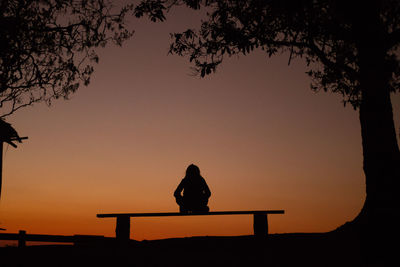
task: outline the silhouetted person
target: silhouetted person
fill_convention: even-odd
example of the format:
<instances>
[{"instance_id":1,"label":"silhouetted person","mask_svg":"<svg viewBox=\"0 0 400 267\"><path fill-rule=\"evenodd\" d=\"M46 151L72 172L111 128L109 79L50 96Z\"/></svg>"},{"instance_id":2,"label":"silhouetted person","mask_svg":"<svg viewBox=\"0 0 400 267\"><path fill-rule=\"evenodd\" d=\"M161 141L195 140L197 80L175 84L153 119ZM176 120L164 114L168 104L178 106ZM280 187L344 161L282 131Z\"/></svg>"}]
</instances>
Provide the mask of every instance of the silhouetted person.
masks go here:
<instances>
[{"instance_id":1,"label":"silhouetted person","mask_svg":"<svg viewBox=\"0 0 400 267\"><path fill-rule=\"evenodd\" d=\"M175 191L174 194L177 203L180 207L180 212L184 213L209 212L208 200L211 195L209 188L204 178L200 174L200 169L196 165L190 164L187 169L185 177L182 180ZM183 190L183 195L181 194Z\"/></svg>"}]
</instances>

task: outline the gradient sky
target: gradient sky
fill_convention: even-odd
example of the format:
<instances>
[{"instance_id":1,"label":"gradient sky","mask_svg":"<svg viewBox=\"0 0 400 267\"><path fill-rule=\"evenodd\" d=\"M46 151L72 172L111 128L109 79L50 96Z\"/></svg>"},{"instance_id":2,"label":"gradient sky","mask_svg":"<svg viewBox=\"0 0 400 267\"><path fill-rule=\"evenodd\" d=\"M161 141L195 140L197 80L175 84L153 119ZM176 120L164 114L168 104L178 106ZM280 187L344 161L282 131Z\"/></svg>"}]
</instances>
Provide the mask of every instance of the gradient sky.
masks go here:
<instances>
[{"instance_id":1,"label":"gradient sky","mask_svg":"<svg viewBox=\"0 0 400 267\"><path fill-rule=\"evenodd\" d=\"M111 45L99 51L100 61L88 87L81 87L69 101L57 100L51 108L43 104L21 110L7 119L18 131L21 136L29 136L28 140L15 149L5 144L3 168L3 190L0 205L0 226L11 232L22 230L38 234L90 234L114 236L115 219L97 219L96 213L127 212L162 212L179 210L172 195L174 190L184 175L186 167L192 163L198 165L212 192L209 205L212 210L237 210L284 209L287 214L269 216L271 233L329 231L354 218L361 208L365 197L365 186L363 173L360 129L358 115L350 106L344 108L339 95L311 92L304 62L296 59L288 66L288 55L284 54L270 59L259 50L245 57L233 57L225 61L215 74L203 79L191 76L189 60L175 56L167 56L170 32L184 30L189 25L195 25L199 16L186 9L176 11L165 23L158 24L130 19L136 34L120 48ZM133 220L130 237L138 240L201 235L241 235L252 234L252 216L206 216L202 217L138 218ZM400 96L392 97L395 114L396 129L399 129Z\"/></svg>"}]
</instances>

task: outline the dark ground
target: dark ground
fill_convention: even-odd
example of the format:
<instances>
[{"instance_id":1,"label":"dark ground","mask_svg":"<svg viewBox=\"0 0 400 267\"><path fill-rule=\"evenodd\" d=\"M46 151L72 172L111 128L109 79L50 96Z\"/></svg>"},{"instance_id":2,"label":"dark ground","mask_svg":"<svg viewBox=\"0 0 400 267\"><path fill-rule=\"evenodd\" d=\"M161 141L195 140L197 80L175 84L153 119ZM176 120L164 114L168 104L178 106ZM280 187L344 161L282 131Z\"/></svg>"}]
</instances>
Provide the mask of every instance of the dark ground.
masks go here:
<instances>
[{"instance_id":1,"label":"dark ground","mask_svg":"<svg viewBox=\"0 0 400 267\"><path fill-rule=\"evenodd\" d=\"M302 234L283 234L269 235L268 240L261 240L251 236L225 237L196 237L158 240L137 242L129 247L125 248L120 248L115 244L102 245L98 244L90 244L78 246L68 245L29 246L25 248L9 247L0 248L0 267L17 266L161 266L397 266L387 264L381 259L377 261L361 252L361 243L355 238L332 232L330 233Z\"/></svg>"}]
</instances>

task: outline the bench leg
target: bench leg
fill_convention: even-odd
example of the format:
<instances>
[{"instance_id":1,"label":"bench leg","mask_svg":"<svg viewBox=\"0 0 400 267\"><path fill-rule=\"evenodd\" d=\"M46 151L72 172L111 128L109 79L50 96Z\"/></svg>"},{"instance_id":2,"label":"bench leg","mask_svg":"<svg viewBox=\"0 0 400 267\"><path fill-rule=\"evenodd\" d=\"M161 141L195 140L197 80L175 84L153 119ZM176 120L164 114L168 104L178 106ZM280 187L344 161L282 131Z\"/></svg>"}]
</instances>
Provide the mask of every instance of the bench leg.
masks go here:
<instances>
[{"instance_id":1,"label":"bench leg","mask_svg":"<svg viewBox=\"0 0 400 267\"><path fill-rule=\"evenodd\" d=\"M24 248L26 245L26 231L22 230L19 231L18 242L18 247L20 248Z\"/></svg>"},{"instance_id":2,"label":"bench leg","mask_svg":"<svg viewBox=\"0 0 400 267\"><path fill-rule=\"evenodd\" d=\"M267 214L254 214L253 216L254 220L253 225L254 231L254 235L258 237L267 237L268 233L268 225Z\"/></svg>"},{"instance_id":3,"label":"bench leg","mask_svg":"<svg viewBox=\"0 0 400 267\"><path fill-rule=\"evenodd\" d=\"M115 233L116 231L116 239L119 241L128 241L130 238L130 217L128 216L117 216L116 228Z\"/></svg>"}]
</instances>

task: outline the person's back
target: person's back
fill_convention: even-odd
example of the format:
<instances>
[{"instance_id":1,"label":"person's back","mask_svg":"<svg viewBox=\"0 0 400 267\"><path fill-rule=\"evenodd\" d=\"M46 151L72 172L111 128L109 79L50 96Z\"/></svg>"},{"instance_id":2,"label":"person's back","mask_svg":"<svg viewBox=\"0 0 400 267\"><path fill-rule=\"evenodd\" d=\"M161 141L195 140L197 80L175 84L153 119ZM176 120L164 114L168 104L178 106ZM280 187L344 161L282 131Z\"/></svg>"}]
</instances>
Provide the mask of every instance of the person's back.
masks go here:
<instances>
[{"instance_id":1,"label":"person's back","mask_svg":"<svg viewBox=\"0 0 400 267\"><path fill-rule=\"evenodd\" d=\"M211 193L205 180L200 174L200 171L198 167L192 164L186 169L186 175L178 186L174 193L177 202L180 207L180 212L205 212L209 211L208 205L208 200L211 195ZM183 190L183 195L181 194Z\"/></svg>"}]
</instances>

